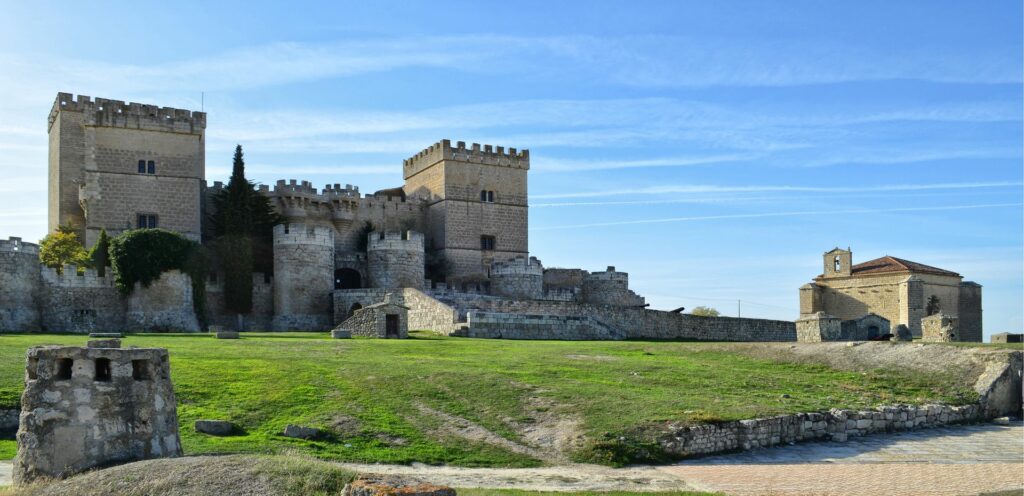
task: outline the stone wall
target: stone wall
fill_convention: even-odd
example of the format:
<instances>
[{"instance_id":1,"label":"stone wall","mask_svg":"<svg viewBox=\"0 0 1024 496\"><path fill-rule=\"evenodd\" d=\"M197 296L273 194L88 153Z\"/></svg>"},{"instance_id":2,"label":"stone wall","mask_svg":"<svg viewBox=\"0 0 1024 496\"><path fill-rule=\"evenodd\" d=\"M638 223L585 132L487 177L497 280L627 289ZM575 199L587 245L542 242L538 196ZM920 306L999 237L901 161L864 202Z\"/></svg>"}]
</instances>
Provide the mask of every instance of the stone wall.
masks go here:
<instances>
[{"instance_id":1,"label":"stone wall","mask_svg":"<svg viewBox=\"0 0 1024 496\"><path fill-rule=\"evenodd\" d=\"M7 240L0 240L0 332L9 331L31 331L38 330L40 326L39 301L42 283L40 274L39 251L38 245L22 242L21 238L12 237Z\"/></svg>"},{"instance_id":2,"label":"stone wall","mask_svg":"<svg viewBox=\"0 0 1024 496\"><path fill-rule=\"evenodd\" d=\"M326 330L331 327L332 306L331 294L334 289L334 230L328 227L302 224L282 224L274 227L274 263L275 271L273 282L274 315L271 328L276 331L299 330L309 331Z\"/></svg>"},{"instance_id":3,"label":"stone wall","mask_svg":"<svg viewBox=\"0 0 1024 496\"><path fill-rule=\"evenodd\" d=\"M543 275L543 282L546 289L581 289L585 277L589 272L583 269L545 268Z\"/></svg>"},{"instance_id":4,"label":"stone wall","mask_svg":"<svg viewBox=\"0 0 1024 496\"><path fill-rule=\"evenodd\" d=\"M273 284L272 277L266 276L262 273L252 273L253 282L252 297L252 313L243 316L242 331L270 331L273 315ZM238 325L237 315L226 311L224 299L223 275L219 275L216 281L208 281L206 285L207 317L208 324L221 326L227 329L235 329Z\"/></svg>"},{"instance_id":5,"label":"stone wall","mask_svg":"<svg viewBox=\"0 0 1024 496\"><path fill-rule=\"evenodd\" d=\"M423 287L425 264L423 233L409 231L401 232L373 232L368 235L367 254L367 262L369 281L369 286L376 288L393 289L406 287L419 289Z\"/></svg>"},{"instance_id":6,"label":"stone wall","mask_svg":"<svg viewBox=\"0 0 1024 496\"><path fill-rule=\"evenodd\" d=\"M15 433L19 425L20 410L16 409L12 409L8 410L0 410L0 435L11 434Z\"/></svg>"},{"instance_id":7,"label":"stone wall","mask_svg":"<svg viewBox=\"0 0 1024 496\"><path fill-rule=\"evenodd\" d=\"M710 341L796 341L795 323L787 321L723 317L704 317L633 307L588 304L562 301L526 300L516 300L484 295L475 295L442 290L433 290L427 293L442 302L457 309L460 321L466 318L468 310L479 310L489 312L565 316L592 316L602 323L624 334L626 338L645 339L676 339Z\"/></svg>"},{"instance_id":8,"label":"stone wall","mask_svg":"<svg viewBox=\"0 0 1024 496\"><path fill-rule=\"evenodd\" d=\"M527 314L483 312L476 310L472 310L467 313L466 326L454 332L453 335L465 337L507 339L552 340L618 340L626 338L624 334L603 324L596 318L589 316L534 315Z\"/></svg>"},{"instance_id":9,"label":"stone wall","mask_svg":"<svg viewBox=\"0 0 1024 496\"><path fill-rule=\"evenodd\" d=\"M40 267L43 286L40 303L42 329L47 332L87 333L92 332L118 332L125 329L126 317L126 302L114 285L112 270L107 270L104 277L99 277L95 269L87 269L80 274L74 265L67 265L59 274L54 268ZM189 300L189 309L191 312L191 300Z\"/></svg>"},{"instance_id":10,"label":"stone wall","mask_svg":"<svg viewBox=\"0 0 1024 496\"><path fill-rule=\"evenodd\" d=\"M757 419L691 426L669 426L668 431L657 440L663 452L677 458L683 458L782 445L805 441L822 440L844 442L851 438L872 434L913 430L981 420L985 416L977 405L954 406L940 405L927 405L921 406L899 405L869 410L854 410L836 409L821 413L802 413Z\"/></svg>"},{"instance_id":11,"label":"stone wall","mask_svg":"<svg viewBox=\"0 0 1024 496\"><path fill-rule=\"evenodd\" d=\"M137 282L134 289L128 297L125 318L125 327L134 331L157 332L197 332L201 330L193 308L193 297L191 277L174 269L164 273L147 287Z\"/></svg>"},{"instance_id":12,"label":"stone wall","mask_svg":"<svg viewBox=\"0 0 1024 496\"><path fill-rule=\"evenodd\" d=\"M514 259L492 264L490 271L490 287L492 294L511 298L528 299L541 299L544 295L544 270L540 261L534 257L518 257Z\"/></svg>"},{"instance_id":13,"label":"stone wall","mask_svg":"<svg viewBox=\"0 0 1024 496\"><path fill-rule=\"evenodd\" d=\"M13 469L15 483L21 484L48 477L63 477L108 464L142 459L181 455L175 394L171 385L168 355L165 349L81 348L77 347L43 346L30 348L26 356L25 390L22 396L21 421L18 432L18 452Z\"/></svg>"},{"instance_id":14,"label":"stone wall","mask_svg":"<svg viewBox=\"0 0 1024 496\"><path fill-rule=\"evenodd\" d=\"M835 341L840 340L842 333L841 323L840 319L834 317L819 311L812 314L803 315L795 323L796 337L798 342L812 342Z\"/></svg>"},{"instance_id":15,"label":"stone wall","mask_svg":"<svg viewBox=\"0 0 1024 496\"><path fill-rule=\"evenodd\" d=\"M958 325L958 319L942 313L938 313L927 317L921 320L922 337L922 341L929 342L951 342L960 341Z\"/></svg>"},{"instance_id":16,"label":"stone wall","mask_svg":"<svg viewBox=\"0 0 1024 496\"><path fill-rule=\"evenodd\" d=\"M397 295L396 301L408 307L408 327L413 330L429 330L442 334L451 334L457 327L458 314L455 309L416 289L404 288Z\"/></svg>"},{"instance_id":17,"label":"stone wall","mask_svg":"<svg viewBox=\"0 0 1024 496\"><path fill-rule=\"evenodd\" d=\"M982 286L974 282L966 281L960 284L959 292L958 309L959 331L961 341L976 342L982 342L983 338L982 297Z\"/></svg>"}]
</instances>

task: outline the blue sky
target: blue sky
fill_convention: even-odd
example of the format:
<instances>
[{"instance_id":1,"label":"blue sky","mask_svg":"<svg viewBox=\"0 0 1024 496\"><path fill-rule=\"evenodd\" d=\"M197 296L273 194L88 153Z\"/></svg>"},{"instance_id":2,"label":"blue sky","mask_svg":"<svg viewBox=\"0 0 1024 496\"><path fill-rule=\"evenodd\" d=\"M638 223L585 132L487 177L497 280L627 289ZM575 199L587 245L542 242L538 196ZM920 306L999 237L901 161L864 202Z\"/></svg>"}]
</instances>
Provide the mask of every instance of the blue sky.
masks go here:
<instances>
[{"instance_id":1,"label":"blue sky","mask_svg":"<svg viewBox=\"0 0 1024 496\"><path fill-rule=\"evenodd\" d=\"M0 234L38 240L46 229L46 116L57 91L196 109L208 111L207 179L226 179L235 142L245 146L249 176L264 183L290 178L359 185L364 192L401 184L401 160L442 138L531 149L531 252L549 266L578 266L596 271L610 264L630 273L632 286L658 308L711 305L732 316L743 299L743 315L787 319L797 316L797 288L820 272L821 254L835 246L852 247L856 263L887 254L953 270L984 286L985 332L1020 331L1024 325L1024 249L1022 209L1022 9L1019 1L956 2L635 1L623 2L331 2L304 4L173 2L173 10L130 2L65 3L11 2L0 20L0 201Z\"/></svg>"}]
</instances>

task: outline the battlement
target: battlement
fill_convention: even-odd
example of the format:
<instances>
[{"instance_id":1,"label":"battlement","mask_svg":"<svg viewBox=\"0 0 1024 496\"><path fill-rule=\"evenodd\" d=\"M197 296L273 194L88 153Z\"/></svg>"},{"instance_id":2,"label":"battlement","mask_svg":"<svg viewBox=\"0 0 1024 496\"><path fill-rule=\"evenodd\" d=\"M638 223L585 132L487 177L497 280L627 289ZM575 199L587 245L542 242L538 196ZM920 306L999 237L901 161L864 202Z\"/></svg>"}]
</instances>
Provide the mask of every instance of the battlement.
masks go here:
<instances>
[{"instance_id":1,"label":"battlement","mask_svg":"<svg viewBox=\"0 0 1024 496\"><path fill-rule=\"evenodd\" d=\"M375 231L368 235L368 250L375 250L400 249L412 249L418 251L423 251L424 241L424 236L422 233L413 231L389 231L385 232Z\"/></svg>"},{"instance_id":2,"label":"battlement","mask_svg":"<svg viewBox=\"0 0 1024 496\"><path fill-rule=\"evenodd\" d=\"M81 112L86 116L85 124L110 127L128 127L194 134L203 134L206 126L206 116L204 112L145 104L100 98L93 100L90 96L78 95L77 100L72 93L57 93L48 121L51 127L59 113L64 111Z\"/></svg>"},{"instance_id":3,"label":"battlement","mask_svg":"<svg viewBox=\"0 0 1024 496\"><path fill-rule=\"evenodd\" d=\"M275 246L287 244L292 245L313 245L329 247L333 250L334 244L334 229L328 226L310 225L299 223L277 224L273 229L273 242Z\"/></svg>"},{"instance_id":4,"label":"battlement","mask_svg":"<svg viewBox=\"0 0 1024 496\"><path fill-rule=\"evenodd\" d=\"M39 252L39 246L36 244L23 242L20 237L9 237L9 240L0 240L0 252L16 252L34 255L38 256Z\"/></svg>"},{"instance_id":5,"label":"battlement","mask_svg":"<svg viewBox=\"0 0 1024 496\"><path fill-rule=\"evenodd\" d=\"M64 266L59 274L56 268L39 265L43 281L46 285L61 287L92 288L112 288L114 285L114 277L111 269L108 268L105 272L105 276L99 276L96 269L86 268L83 272L79 273L77 265L70 264Z\"/></svg>"},{"instance_id":6,"label":"battlement","mask_svg":"<svg viewBox=\"0 0 1024 496\"><path fill-rule=\"evenodd\" d=\"M415 155L403 161L404 178L407 179L419 172L443 160L507 167L525 170L529 170L529 150L518 151L514 148L508 148L507 154L503 146L481 145L474 142L468 149L465 142L459 140L453 148L450 140L444 139L419 152Z\"/></svg>"},{"instance_id":7,"label":"battlement","mask_svg":"<svg viewBox=\"0 0 1024 496\"><path fill-rule=\"evenodd\" d=\"M628 273L624 272L617 272L614 266L608 266L606 271L600 272L592 272L584 276L584 280L599 281L628 281Z\"/></svg>"}]
</instances>

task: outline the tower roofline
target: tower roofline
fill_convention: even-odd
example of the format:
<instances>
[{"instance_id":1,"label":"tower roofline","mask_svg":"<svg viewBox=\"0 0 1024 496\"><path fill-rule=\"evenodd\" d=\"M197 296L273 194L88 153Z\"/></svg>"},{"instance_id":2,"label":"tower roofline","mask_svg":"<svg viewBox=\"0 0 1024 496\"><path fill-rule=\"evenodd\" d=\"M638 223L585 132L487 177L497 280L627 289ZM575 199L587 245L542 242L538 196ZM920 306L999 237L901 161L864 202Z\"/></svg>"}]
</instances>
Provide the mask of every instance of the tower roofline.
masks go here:
<instances>
[{"instance_id":1,"label":"tower roofline","mask_svg":"<svg viewBox=\"0 0 1024 496\"><path fill-rule=\"evenodd\" d=\"M468 148L465 142L459 141L453 147L450 139L443 139L402 162L405 180L442 160L498 166L529 170L529 150L524 149L518 152L516 148L508 148L508 152L503 146L482 145L478 143L472 143Z\"/></svg>"}]
</instances>

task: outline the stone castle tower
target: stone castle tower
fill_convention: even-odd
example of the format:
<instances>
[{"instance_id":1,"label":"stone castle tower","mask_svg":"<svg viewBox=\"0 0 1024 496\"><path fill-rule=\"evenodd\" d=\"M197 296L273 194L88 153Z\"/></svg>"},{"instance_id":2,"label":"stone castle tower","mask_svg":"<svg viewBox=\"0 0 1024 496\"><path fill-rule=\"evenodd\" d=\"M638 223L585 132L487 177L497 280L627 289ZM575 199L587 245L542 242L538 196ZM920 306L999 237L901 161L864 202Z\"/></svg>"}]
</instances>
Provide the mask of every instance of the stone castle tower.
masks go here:
<instances>
[{"instance_id":1,"label":"stone castle tower","mask_svg":"<svg viewBox=\"0 0 1024 496\"><path fill-rule=\"evenodd\" d=\"M160 227L179 232L192 239L199 240L201 232L201 200L205 170L206 113L98 98L94 101L87 96L58 93L48 119L49 147L49 232L61 225L73 225L87 246L94 244L101 229L105 229L112 235L136 227Z\"/></svg>"},{"instance_id":2,"label":"stone castle tower","mask_svg":"<svg viewBox=\"0 0 1024 496\"><path fill-rule=\"evenodd\" d=\"M407 195L427 198L425 231L427 248L448 259L452 266L453 280L485 280L491 263L528 255L528 233L527 174L529 167L529 152L497 146L473 144L468 149L462 141L453 146L449 140L442 140L403 162L405 184L403 189Z\"/></svg>"}]
</instances>

